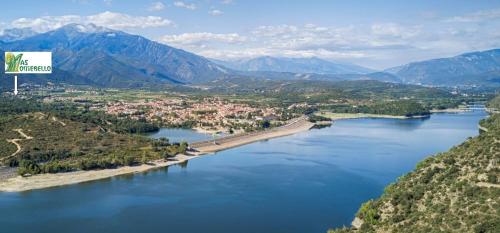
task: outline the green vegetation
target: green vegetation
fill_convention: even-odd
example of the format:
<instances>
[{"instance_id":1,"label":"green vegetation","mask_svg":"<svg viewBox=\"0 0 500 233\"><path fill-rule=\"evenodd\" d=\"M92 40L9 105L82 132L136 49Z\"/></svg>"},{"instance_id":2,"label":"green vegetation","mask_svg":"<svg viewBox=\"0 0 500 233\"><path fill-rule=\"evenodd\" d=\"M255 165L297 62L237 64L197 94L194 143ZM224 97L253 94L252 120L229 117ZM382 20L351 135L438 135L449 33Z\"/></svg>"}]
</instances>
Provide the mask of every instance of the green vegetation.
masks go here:
<instances>
[{"instance_id":1,"label":"green vegetation","mask_svg":"<svg viewBox=\"0 0 500 233\"><path fill-rule=\"evenodd\" d=\"M497 232L500 227L500 169L498 165L500 146L500 114L495 114L479 123L488 130L475 138L471 138L462 144L453 148L449 151L428 158L419 163L414 171L399 178L398 181L386 187L382 196L375 200L371 200L362 205L356 216L362 223L359 229L345 228L327 231L331 233L350 232Z\"/></svg>"},{"instance_id":2,"label":"green vegetation","mask_svg":"<svg viewBox=\"0 0 500 233\"><path fill-rule=\"evenodd\" d=\"M378 102L373 104L367 105L354 106L348 105L334 105L328 110L337 113L359 113L376 114L385 115L404 116L408 117L422 115L430 115L429 109L424 108L421 104L415 101L411 100L399 100L397 101L388 101Z\"/></svg>"},{"instance_id":3,"label":"green vegetation","mask_svg":"<svg viewBox=\"0 0 500 233\"><path fill-rule=\"evenodd\" d=\"M0 158L4 163L14 167L19 167L18 174L31 174L65 172L69 171L114 168L121 166L139 164L154 160L172 157L179 153L185 153L187 149L187 143L171 143L166 139L150 139L143 136L130 134L136 132L143 132L150 128L150 124L129 119L122 119L99 112L68 104L57 103L53 104L45 104L32 100L22 100L11 98L0 98ZM15 144L6 140L16 139L22 150L16 153L17 148ZM30 138L25 137L21 132Z\"/></svg>"},{"instance_id":4,"label":"green vegetation","mask_svg":"<svg viewBox=\"0 0 500 233\"><path fill-rule=\"evenodd\" d=\"M233 100L249 104L278 107L284 109L283 119L294 114L306 114L311 110L331 111L337 113L361 113L406 116L428 115L431 109L437 109L456 108L468 102L477 101L478 97L467 97L451 94L449 90L444 90L436 88L380 82L367 80L359 81L319 81L291 80L287 81L277 80L256 80L249 79L222 79L209 84L209 91ZM299 103L304 106L290 108L290 106ZM198 94L205 92L200 90Z\"/></svg>"},{"instance_id":5,"label":"green vegetation","mask_svg":"<svg viewBox=\"0 0 500 233\"><path fill-rule=\"evenodd\" d=\"M486 104L487 108L491 108L496 110L499 111L500 111L500 95L498 95Z\"/></svg>"},{"instance_id":6,"label":"green vegetation","mask_svg":"<svg viewBox=\"0 0 500 233\"><path fill-rule=\"evenodd\" d=\"M332 119L327 117L316 115L309 115L308 118L309 121L313 123L315 123L321 121L331 121Z\"/></svg>"}]
</instances>

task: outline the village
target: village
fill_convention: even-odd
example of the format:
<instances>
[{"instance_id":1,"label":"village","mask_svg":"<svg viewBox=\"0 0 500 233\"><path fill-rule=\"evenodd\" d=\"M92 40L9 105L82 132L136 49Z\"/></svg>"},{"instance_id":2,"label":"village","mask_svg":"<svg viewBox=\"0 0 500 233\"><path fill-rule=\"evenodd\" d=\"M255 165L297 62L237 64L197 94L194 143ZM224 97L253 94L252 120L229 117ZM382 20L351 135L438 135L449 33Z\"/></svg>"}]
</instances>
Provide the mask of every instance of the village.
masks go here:
<instances>
[{"instance_id":1,"label":"village","mask_svg":"<svg viewBox=\"0 0 500 233\"><path fill-rule=\"evenodd\" d=\"M255 107L242 103L236 103L216 97L209 97L198 100L192 100L181 98L173 98L154 100L144 100L131 102L121 101L109 102L105 104L104 109L106 113L123 117L129 117L133 119L143 119L150 122L156 122L169 127L175 127L192 128L200 132L211 133L220 133L218 132L233 134L233 133L246 132L285 124L281 117L280 110L272 107Z\"/></svg>"}]
</instances>

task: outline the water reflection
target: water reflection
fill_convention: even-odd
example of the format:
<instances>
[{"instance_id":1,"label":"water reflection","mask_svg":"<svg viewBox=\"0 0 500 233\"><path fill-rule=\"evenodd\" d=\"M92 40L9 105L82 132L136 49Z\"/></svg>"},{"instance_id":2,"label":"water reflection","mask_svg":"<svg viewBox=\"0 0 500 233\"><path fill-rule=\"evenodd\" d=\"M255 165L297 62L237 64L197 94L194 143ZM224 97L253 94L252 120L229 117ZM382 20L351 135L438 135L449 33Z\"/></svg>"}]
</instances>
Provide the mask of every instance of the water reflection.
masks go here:
<instances>
[{"instance_id":1,"label":"water reflection","mask_svg":"<svg viewBox=\"0 0 500 233\"><path fill-rule=\"evenodd\" d=\"M421 127L425 122L431 118L430 116L425 116L425 117L410 119L389 119L391 124L395 125L400 128L404 130L415 130Z\"/></svg>"},{"instance_id":2,"label":"water reflection","mask_svg":"<svg viewBox=\"0 0 500 233\"><path fill-rule=\"evenodd\" d=\"M190 161L186 160L182 162L177 164L178 166L184 169L187 168L188 164L188 162Z\"/></svg>"}]
</instances>

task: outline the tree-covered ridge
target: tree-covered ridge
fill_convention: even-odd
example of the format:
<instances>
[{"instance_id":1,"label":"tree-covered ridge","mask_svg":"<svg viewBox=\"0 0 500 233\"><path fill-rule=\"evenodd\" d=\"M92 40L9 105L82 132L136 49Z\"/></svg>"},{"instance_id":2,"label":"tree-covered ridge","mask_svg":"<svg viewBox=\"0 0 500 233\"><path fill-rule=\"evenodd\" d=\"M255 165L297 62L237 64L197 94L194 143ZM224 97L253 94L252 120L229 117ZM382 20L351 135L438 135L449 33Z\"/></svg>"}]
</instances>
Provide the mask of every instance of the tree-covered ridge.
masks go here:
<instances>
[{"instance_id":1,"label":"tree-covered ridge","mask_svg":"<svg viewBox=\"0 0 500 233\"><path fill-rule=\"evenodd\" d=\"M130 133L144 131L149 124L128 119L122 119L107 115L101 112L82 109L72 105L46 104L32 100L0 99L0 163L14 167L19 167L18 173L22 175L27 174L52 173L82 170L100 169L145 163L150 161L172 157L179 153L185 153L187 149L187 143L171 143L166 139L156 140Z\"/></svg>"},{"instance_id":2,"label":"tree-covered ridge","mask_svg":"<svg viewBox=\"0 0 500 233\"><path fill-rule=\"evenodd\" d=\"M414 171L399 178L397 182L387 186L381 198L364 203L356 215L362 224L358 230L352 229L346 229L330 230L329 232L466 232L497 232L500 227L500 114L496 114L481 122L482 127L487 128L479 136L472 138L448 151L428 158L419 163Z\"/></svg>"},{"instance_id":3,"label":"tree-covered ridge","mask_svg":"<svg viewBox=\"0 0 500 233\"><path fill-rule=\"evenodd\" d=\"M372 104L366 104L357 106L343 105L333 105L326 109L336 113L357 113L378 114L385 115L404 116L409 117L416 116L429 115L430 113L429 109L425 107L421 104L415 101L411 100L400 100L396 101L382 101Z\"/></svg>"}]
</instances>

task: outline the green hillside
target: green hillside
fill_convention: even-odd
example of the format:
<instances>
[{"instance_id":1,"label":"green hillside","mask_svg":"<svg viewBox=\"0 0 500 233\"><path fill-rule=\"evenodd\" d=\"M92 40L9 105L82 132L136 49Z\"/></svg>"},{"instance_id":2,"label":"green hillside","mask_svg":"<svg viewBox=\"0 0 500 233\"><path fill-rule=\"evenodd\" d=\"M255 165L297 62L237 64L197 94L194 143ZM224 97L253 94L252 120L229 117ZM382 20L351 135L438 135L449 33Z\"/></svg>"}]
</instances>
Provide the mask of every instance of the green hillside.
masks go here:
<instances>
[{"instance_id":1,"label":"green hillside","mask_svg":"<svg viewBox=\"0 0 500 233\"><path fill-rule=\"evenodd\" d=\"M92 111L70 104L57 103L51 104L44 104L35 100L23 100L15 98L0 98L0 163L14 167L19 167L18 174L24 174L53 173L80 170L100 169L145 163L149 161L171 157L186 151L188 144L171 144L165 139L154 140L134 133L146 132L157 130L157 127L145 122L128 119L117 118L98 111Z\"/></svg>"}]
</instances>

